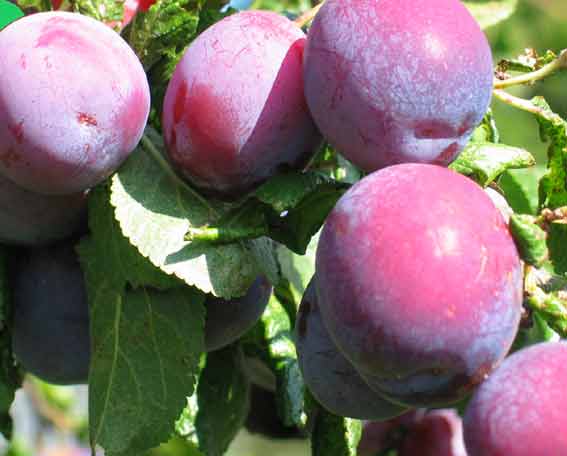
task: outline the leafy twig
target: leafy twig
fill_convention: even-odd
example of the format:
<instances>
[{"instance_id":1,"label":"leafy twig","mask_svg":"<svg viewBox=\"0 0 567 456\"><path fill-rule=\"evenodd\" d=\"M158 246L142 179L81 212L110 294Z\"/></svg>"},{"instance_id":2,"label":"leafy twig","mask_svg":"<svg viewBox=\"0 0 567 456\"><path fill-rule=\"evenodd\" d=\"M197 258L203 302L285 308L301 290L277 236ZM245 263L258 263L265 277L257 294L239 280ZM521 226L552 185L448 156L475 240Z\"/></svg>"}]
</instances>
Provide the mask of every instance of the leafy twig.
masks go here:
<instances>
[{"instance_id":1,"label":"leafy twig","mask_svg":"<svg viewBox=\"0 0 567 456\"><path fill-rule=\"evenodd\" d=\"M558 71L567 68L567 49L561 52L558 57L538 70L502 80L495 80L494 85L494 89L501 89L517 85L530 84L549 76Z\"/></svg>"},{"instance_id":2,"label":"leafy twig","mask_svg":"<svg viewBox=\"0 0 567 456\"><path fill-rule=\"evenodd\" d=\"M510 94L504 91L505 90L496 89L492 92L494 96L501 101L511 106L519 109L539 116L545 114L544 110L530 101Z\"/></svg>"}]
</instances>

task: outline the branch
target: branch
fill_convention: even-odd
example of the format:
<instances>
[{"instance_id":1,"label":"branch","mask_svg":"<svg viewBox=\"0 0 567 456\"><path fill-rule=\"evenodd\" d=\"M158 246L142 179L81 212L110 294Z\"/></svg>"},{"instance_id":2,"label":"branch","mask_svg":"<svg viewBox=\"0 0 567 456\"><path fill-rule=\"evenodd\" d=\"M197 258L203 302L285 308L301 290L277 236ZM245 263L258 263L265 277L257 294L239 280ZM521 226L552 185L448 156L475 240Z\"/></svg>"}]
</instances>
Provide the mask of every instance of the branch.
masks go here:
<instances>
[{"instance_id":1,"label":"branch","mask_svg":"<svg viewBox=\"0 0 567 456\"><path fill-rule=\"evenodd\" d=\"M544 110L534 104L530 101L519 97L514 96L502 90L496 89L492 92L494 96L501 101L511 106L524 111L540 116L545 114Z\"/></svg>"},{"instance_id":2,"label":"branch","mask_svg":"<svg viewBox=\"0 0 567 456\"><path fill-rule=\"evenodd\" d=\"M517 85L527 84L531 84L567 67L567 48L560 53L558 57L538 70L503 80L494 80L494 89L501 89Z\"/></svg>"}]
</instances>

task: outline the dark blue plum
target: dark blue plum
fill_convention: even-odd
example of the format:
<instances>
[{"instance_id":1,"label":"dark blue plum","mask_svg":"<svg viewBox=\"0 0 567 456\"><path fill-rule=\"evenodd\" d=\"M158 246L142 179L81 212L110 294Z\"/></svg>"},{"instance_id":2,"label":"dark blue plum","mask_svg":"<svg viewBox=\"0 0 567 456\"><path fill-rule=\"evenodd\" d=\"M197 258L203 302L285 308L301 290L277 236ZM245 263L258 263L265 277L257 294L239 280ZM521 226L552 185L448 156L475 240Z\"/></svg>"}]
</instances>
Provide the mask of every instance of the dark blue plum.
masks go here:
<instances>
[{"instance_id":1,"label":"dark blue plum","mask_svg":"<svg viewBox=\"0 0 567 456\"><path fill-rule=\"evenodd\" d=\"M353 367L340 352L330 338L321 319L314 281L312 279L305 292L299 310L295 329L296 345L300 368L306 385L321 405L331 412L337 415L361 419L384 420L397 416L405 412L407 408L392 404L370 388L362 379Z\"/></svg>"},{"instance_id":2,"label":"dark blue plum","mask_svg":"<svg viewBox=\"0 0 567 456\"><path fill-rule=\"evenodd\" d=\"M72 384L87 382L90 359L90 339L88 305L84 280L77 256L71 243L65 243L44 248L21 250L13 257L10 266L10 274L13 287L13 321L12 344L14 355L25 370L48 382L58 384Z\"/></svg>"},{"instance_id":3,"label":"dark blue plum","mask_svg":"<svg viewBox=\"0 0 567 456\"><path fill-rule=\"evenodd\" d=\"M69 237L86 226L87 212L87 196L84 192L67 195L44 195L31 192L17 186L8 179L0 176L0 243L22 245L37 245L50 243Z\"/></svg>"},{"instance_id":4,"label":"dark blue plum","mask_svg":"<svg viewBox=\"0 0 567 456\"><path fill-rule=\"evenodd\" d=\"M206 310L205 331L205 346L207 351L217 350L237 340L257 322L267 305L273 288L265 277L258 277L243 297L226 300L212 296L208 296L205 303Z\"/></svg>"}]
</instances>

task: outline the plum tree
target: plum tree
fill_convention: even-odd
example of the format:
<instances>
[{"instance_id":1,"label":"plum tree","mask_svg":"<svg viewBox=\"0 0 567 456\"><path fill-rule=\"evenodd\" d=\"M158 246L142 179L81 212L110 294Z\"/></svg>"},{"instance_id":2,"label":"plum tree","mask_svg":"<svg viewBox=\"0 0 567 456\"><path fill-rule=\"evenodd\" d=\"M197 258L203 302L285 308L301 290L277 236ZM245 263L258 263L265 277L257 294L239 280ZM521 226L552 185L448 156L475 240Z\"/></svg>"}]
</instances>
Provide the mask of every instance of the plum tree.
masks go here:
<instances>
[{"instance_id":1,"label":"plum tree","mask_svg":"<svg viewBox=\"0 0 567 456\"><path fill-rule=\"evenodd\" d=\"M309 33L305 50L304 75L307 102L315 120L325 138L350 160L367 172L389 165L406 162L426 162L446 165L454 159L486 112L490 101L493 77L491 51L484 34L459 0L327 0L315 18Z\"/></svg>"},{"instance_id":2,"label":"plum tree","mask_svg":"<svg viewBox=\"0 0 567 456\"><path fill-rule=\"evenodd\" d=\"M403 164L389 167L371 174L357 183L343 195L325 222L316 253L317 290L323 320L333 340L371 387L402 404L425 407L453 402L465 396L500 362L508 351L517 332L522 310L522 266L514 243L503 217L483 190L471 180L444 167L424 164Z\"/></svg>"},{"instance_id":3,"label":"plum tree","mask_svg":"<svg viewBox=\"0 0 567 456\"><path fill-rule=\"evenodd\" d=\"M7 244L32 245L45 244L71 236L83 227L86 227L87 211L87 196L84 192L67 195L43 195L30 192L15 185L10 180L0 176L0 242Z\"/></svg>"},{"instance_id":4,"label":"plum tree","mask_svg":"<svg viewBox=\"0 0 567 456\"><path fill-rule=\"evenodd\" d=\"M321 405L331 412L338 415L361 419L384 420L397 416L405 412L407 408L396 405L386 400L367 385L333 343L326 330L321 319L314 281L312 279L305 292L299 310L295 330L296 347L298 356L299 365L306 385Z\"/></svg>"},{"instance_id":5,"label":"plum tree","mask_svg":"<svg viewBox=\"0 0 567 456\"><path fill-rule=\"evenodd\" d=\"M75 251L71 243L62 243L44 248L34 249L21 249L12 257L14 263L10 265L13 287L13 303L14 307L12 341L13 352L25 370L48 382L59 384L83 383L87 381L90 358L90 341L88 307L84 279Z\"/></svg>"},{"instance_id":6,"label":"plum tree","mask_svg":"<svg viewBox=\"0 0 567 456\"><path fill-rule=\"evenodd\" d=\"M565 380L567 376L567 342L549 342L535 345L515 353L505 360L499 368L478 388L467 408L464 420L464 437L469 456L511 456L556 455L567 454L567 397L565 393Z\"/></svg>"},{"instance_id":7,"label":"plum tree","mask_svg":"<svg viewBox=\"0 0 567 456\"><path fill-rule=\"evenodd\" d=\"M304 98L302 74L302 61L305 36L299 27L284 17L271 12L245 11L228 17L213 25L194 40L175 69L164 99L163 122L164 137L171 160L177 169L196 186L210 193L230 197L251 189L281 169L299 167L306 163L321 142L321 137L310 115Z\"/></svg>"},{"instance_id":8,"label":"plum tree","mask_svg":"<svg viewBox=\"0 0 567 456\"><path fill-rule=\"evenodd\" d=\"M139 142L148 117L150 97L148 82L140 62L132 50L120 36L102 23L86 16L60 11L29 15L7 26L0 35L0 173L22 187L38 193L63 194L80 192L95 185L110 175L122 162Z\"/></svg>"},{"instance_id":9,"label":"plum tree","mask_svg":"<svg viewBox=\"0 0 567 456\"><path fill-rule=\"evenodd\" d=\"M235 341L254 325L265 309L272 291L272 287L264 276L260 276L255 280L250 288L243 297L227 300L209 295L205 302L206 311L205 330L205 346L207 351L217 350Z\"/></svg>"}]
</instances>

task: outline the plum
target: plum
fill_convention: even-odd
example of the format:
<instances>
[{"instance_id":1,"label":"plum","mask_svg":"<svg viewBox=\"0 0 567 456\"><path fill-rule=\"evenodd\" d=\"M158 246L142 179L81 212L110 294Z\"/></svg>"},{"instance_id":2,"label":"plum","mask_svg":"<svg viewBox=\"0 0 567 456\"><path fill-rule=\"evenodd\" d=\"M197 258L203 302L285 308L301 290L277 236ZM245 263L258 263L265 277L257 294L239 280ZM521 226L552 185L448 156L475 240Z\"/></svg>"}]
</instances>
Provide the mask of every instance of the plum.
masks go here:
<instances>
[{"instance_id":1,"label":"plum","mask_svg":"<svg viewBox=\"0 0 567 456\"><path fill-rule=\"evenodd\" d=\"M464 445L462 420L454 409L441 409L429 411L425 409L416 409L396 418L381 422L371 421L364 423L362 435L357 450L357 456L374 456L388 449L396 449L397 456L467 456Z\"/></svg>"},{"instance_id":2,"label":"plum","mask_svg":"<svg viewBox=\"0 0 567 456\"><path fill-rule=\"evenodd\" d=\"M27 191L13 184L10 180L0 176L0 243L24 245L40 245L63 239L72 235L87 225L87 196L85 192L66 195L43 195Z\"/></svg>"},{"instance_id":3,"label":"plum","mask_svg":"<svg viewBox=\"0 0 567 456\"><path fill-rule=\"evenodd\" d=\"M448 164L456 157L487 110L491 96L493 76L491 50L484 34L461 2L456 0L327 0L315 18L308 35L304 59L304 77L306 98L313 117L325 138L351 161L364 170L371 171L390 165L408 162Z\"/></svg>"},{"instance_id":4,"label":"plum","mask_svg":"<svg viewBox=\"0 0 567 456\"><path fill-rule=\"evenodd\" d=\"M205 330L205 346L207 351L217 350L235 341L254 325L265 309L272 291L272 287L264 276L259 276L243 297L226 300L209 295L205 302L206 311Z\"/></svg>"},{"instance_id":5,"label":"plum","mask_svg":"<svg viewBox=\"0 0 567 456\"><path fill-rule=\"evenodd\" d=\"M390 399L405 405L429 407L447 404L463 398L499 364L510 348L518 329L522 308L523 286L521 261L504 219L485 192L473 181L444 167L426 164L400 164L374 172L357 183L344 194L326 220L319 242L316 257L317 291L323 320L332 339L370 386Z\"/></svg>"},{"instance_id":6,"label":"plum","mask_svg":"<svg viewBox=\"0 0 567 456\"><path fill-rule=\"evenodd\" d=\"M302 167L321 143L321 137L309 113L303 92L302 61L305 36L301 29L288 19L272 12L246 11L225 18L212 26L194 40L177 66L166 91L162 120L164 137L170 158L176 169L197 187L211 194L231 198L251 189L281 169Z\"/></svg>"},{"instance_id":7,"label":"plum","mask_svg":"<svg viewBox=\"0 0 567 456\"><path fill-rule=\"evenodd\" d=\"M148 82L140 62L132 50L120 36L108 27L92 18L73 13L57 11L29 15L7 26L0 35L0 155L0 174L22 187L34 192L49 194L66 194L80 192L97 184L113 173L137 145L143 133L149 112L150 98Z\"/></svg>"},{"instance_id":8,"label":"plum","mask_svg":"<svg viewBox=\"0 0 567 456\"><path fill-rule=\"evenodd\" d=\"M548 342L538 344L514 353L478 388L467 408L464 419L464 439L469 456L546 456L567 454L567 397L565 393L565 381L567 377L567 342Z\"/></svg>"},{"instance_id":9,"label":"plum","mask_svg":"<svg viewBox=\"0 0 567 456\"><path fill-rule=\"evenodd\" d=\"M14 309L12 339L13 352L25 370L48 382L58 384L68 384L83 383L87 382L90 359L90 339L88 305L83 275L72 242L53 245L45 248L20 250L13 258L13 262L10 266L11 279L13 284L13 303Z\"/></svg>"},{"instance_id":10,"label":"plum","mask_svg":"<svg viewBox=\"0 0 567 456\"><path fill-rule=\"evenodd\" d=\"M427 412L411 426L400 445L397 456L468 456L464 445L463 434L463 425L461 417L452 409L441 409Z\"/></svg>"},{"instance_id":11,"label":"plum","mask_svg":"<svg viewBox=\"0 0 567 456\"><path fill-rule=\"evenodd\" d=\"M322 322L313 279L309 284L304 294L300 306L295 329L296 345L300 369L305 383L316 399L324 408L337 415L361 419L386 420L404 413L407 408L392 404L370 388L361 378L353 367L339 351L330 338Z\"/></svg>"}]
</instances>

